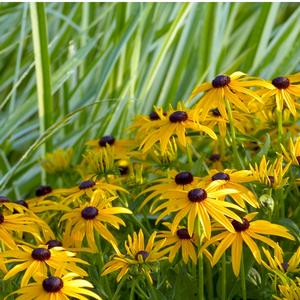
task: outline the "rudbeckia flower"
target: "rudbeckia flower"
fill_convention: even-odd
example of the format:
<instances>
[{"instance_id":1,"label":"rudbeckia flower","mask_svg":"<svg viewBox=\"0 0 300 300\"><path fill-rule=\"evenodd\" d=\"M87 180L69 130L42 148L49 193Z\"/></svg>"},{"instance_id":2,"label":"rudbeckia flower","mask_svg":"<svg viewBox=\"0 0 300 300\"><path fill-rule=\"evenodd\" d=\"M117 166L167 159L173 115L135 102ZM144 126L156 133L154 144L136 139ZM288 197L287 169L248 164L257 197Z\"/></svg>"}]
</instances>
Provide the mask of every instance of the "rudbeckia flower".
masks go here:
<instances>
[{"instance_id":1,"label":"rudbeckia flower","mask_svg":"<svg viewBox=\"0 0 300 300\"><path fill-rule=\"evenodd\" d=\"M226 109L225 98L233 105L239 109L244 112L249 113L246 100L249 96L249 99L255 99L261 102L261 98L255 92L248 87L264 86L264 81L259 79L253 79L245 74L241 72L236 72L230 75L219 75L212 80L212 82L207 82L202 84L194 89L190 97L193 98L199 94L205 92L204 96L197 103L194 108L195 114L201 114L201 120L205 120L207 116L209 111L217 107L222 117L228 120Z\"/></svg>"},{"instance_id":2,"label":"rudbeckia flower","mask_svg":"<svg viewBox=\"0 0 300 300\"><path fill-rule=\"evenodd\" d=\"M185 264L187 264L190 258L195 265L197 262L197 256L195 248L197 244L194 236L190 236L186 228L182 227L177 228L176 232L172 234L171 227L171 223L163 223L170 231L161 231L157 233L157 238L165 238L164 247L168 247L164 250L169 252L169 260L171 263L174 259L177 253L181 250L182 257Z\"/></svg>"},{"instance_id":3,"label":"rudbeckia flower","mask_svg":"<svg viewBox=\"0 0 300 300\"><path fill-rule=\"evenodd\" d=\"M271 97L275 97L277 110L282 112L284 104L285 104L293 115L296 116L295 98L300 96L300 73L284 77L279 77L275 78L270 82L266 82L265 85L266 89L260 93L263 100L265 98L267 99Z\"/></svg>"},{"instance_id":4,"label":"rudbeckia flower","mask_svg":"<svg viewBox=\"0 0 300 300\"><path fill-rule=\"evenodd\" d=\"M53 194L61 197L61 203L66 205L80 203L81 197L88 198L90 199L95 191L99 192L104 196L106 195L115 196L118 191L121 191L127 193L127 191L121 187L108 183L103 180L99 180L95 181L90 179L89 180L85 180L79 183L76 187L64 189L56 189Z\"/></svg>"},{"instance_id":5,"label":"rudbeckia flower","mask_svg":"<svg viewBox=\"0 0 300 300\"><path fill-rule=\"evenodd\" d=\"M254 239L261 241L273 248L276 248L277 244L272 240L264 235L273 235L286 238L294 241L293 235L289 234L287 229L281 225L273 224L269 221L261 220L252 221L257 214L256 212L246 215L241 222L234 220L231 223L234 228L234 232L228 232L227 230L214 236L202 246L202 251L208 247L208 246L220 241L211 260L212 265L215 265L219 260L227 248L231 247L232 266L234 274L238 277L239 276L241 259L244 242L249 247L256 261L260 264L262 263L261 254L259 248L255 242Z\"/></svg>"},{"instance_id":6,"label":"rudbeckia flower","mask_svg":"<svg viewBox=\"0 0 300 300\"><path fill-rule=\"evenodd\" d=\"M92 196L90 201L83 204L80 207L72 209L71 211L64 214L59 222L66 221L64 233L64 242L68 247L73 246L77 248L80 248L85 237L90 248L96 251L97 247L94 235L94 230L111 244L115 249L117 246L117 241L103 223L109 224L119 230L120 225L126 226L123 220L114 214L129 214L133 213L129 209L121 207L112 207L111 202L118 198L116 197L104 198L101 191L96 191Z\"/></svg>"},{"instance_id":7,"label":"rudbeckia flower","mask_svg":"<svg viewBox=\"0 0 300 300\"><path fill-rule=\"evenodd\" d=\"M288 177L284 178L284 176L287 172L289 168L290 164L290 161L284 168L283 165L283 157L281 156L275 160L271 165L269 161L267 163L267 161L265 156L263 156L259 166L255 163L254 167L250 165L250 169L252 172L254 179L255 180L266 185L270 186L275 189L280 188L286 184L288 180Z\"/></svg>"},{"instance_id":8,"label":"rudbeckia flower","mask_svg":"<svg viewBox=\"0 0 300 300\"><path fill-rule=\"evenodd\" d=\"M29 208L33 206L37 206L40 202L52 195L52 191L53 191L52 187L49 185L42 185L38 187L37 187L35 191L35 197L30 199L26 200L26 203L28 207Z\"/></svg>"},{"instance_id":9,"label":"rudbeckia flower","mask_svg":"<svg viewBox=\"0 0 300 300\"><path fill-rule=\"evenodd\" d=\"M60 247L54 247L49 249L47 246L43 245L33 248L25 245L18 245L18 249L9 250L2 253L0 253L0 257L4 259L4 264L18 263L8 271L4 277L4 281L25 270L21 280L21 288L27 285L31 278L35 279L37 274L47 276L49 270L55 270L60 269L63 263L63 274L70 272L75 272L82 276L87 276L87 273L82 269L76 265L76 263L87 264L87 262L75 257L74 253L67 251Z\"/></svg>"},{"instance_id":10,"label":"rudbeckia flower","mask_svg":"<svg viewBox=\"0 0 300 300\"><path fill-rule=\"evenodd\" d=\"M148 152L155 143L159 142L161 148L161 152L164 153L166 152L168 144L172 136L176 136L178 144L185 148L187 144L186 130L189 130L199 132L203 132L209 135L211 138L216 140L217 138L216 134L208 127L200 124L198 119L195 119L193 111L186 109L181 105L179 103L177 110L175 110L171 107L166 116L154 122L148 123L144 126L140 128L141 132L147 132L147 134L140 144L140 148L144 152Z\"/></svg>"},{"instance_id":11,"label":"rudbeckia flower","mask_svg":"<svg viewBox=\"0 0 300 300\"><path fill-rule=\"evenodd\" d=\"M132 275L143 273L148 279L148 281L152 283L152 279L150 274L151 270L151 264L153 264L164 258L165 251L161 251L164 244L164 240L158 241L160 242L155 242L156 232L153 232L149 238L147 243L145 246L144 235L141 229L138 234L134 232L132 237L128 234L128 239L125 243L126 254L125 255L120 252L119 249L115 249L117 253L113 256L112 260L105 264L104 269L102 276L103 276L115 271L120 270L120 271L116 279L118 283L128 272Z\"/></svg>"},{"instance_id":12,"label":"rudbeckia flower","mask_svg":"<svg viewBox=\"0 0 300 300\"><path fill-rule=\"evenodd\" d=\"M285 158L288 162L291 162L291 164L298 166L300 165L300 137L297 137L297 138L294 144L292 137L291 139L290 137L289 143L289 147L288 152L283 145L281 145L282 151Z\"/></svg>"},{"instance_id":13,"label":"rudbeckia flower","mask_svg":"<svg viewBox=\"0 0 300 300\"><path fill-rule=\"evenodd\" d=\"M299 300L300 298L300 278L298 277L297 276L295 280L290 280L286 283L281 285L278 285L278 288L280 292L280 297L273 295L273 298L277 300Z\"/></svg>"},{"instance_id":14,"label":"rudbeckia flower","mask_svg":"<svg viewBox=\"0 0 300 300\"><path fill-rule=\"evenodd\" d=\"M200 181L200 178L193 176L191 172L185 171L176 173L178 172L173 171L168 178L164 178L154 181L155 184L145 189L140 195L142 195L146 193L151 192L144 200L142 203L140 208L144 207L149 201L156 197L161 196L165 193L169 191L190 189L193 185L195 188Z\"/></svg>"},{"instance_id":15,"label":"rudbeckia flower","mask_svg":"<svg viewBox=\"0 0 300 300\"><path fill-rule=\"evenodd\" d=\"M50 174L59 174L65 172L69 170L71 166L71 161L73 154L73 150L74 149L71 148L67 149L58 149L51 153L47 153L44 160L40 163L45 171Z\"/></svg>"},{"instance_id":16,"label":"rudbeckia flower","mask_svg":"<svg viewBox=\"0 0 300 300\"><path fill-rule=\"evenodd\" d=\"M228 219L227 216L241 222L241 218L229 209L230 208L242 211L244 210L236 205L225 201L217 200L221 197L239 192L234 189L224 189L218 190L214 185L210 184L204 188L194 187L184 190L175 190L166 192L158 199L154 203L156 206L152 208L151 213L155 214L160 211L164 210L158 217L156 223L157 223L162 219L172 213L176 213L172 223L171 230L174 234L181 221L187 216L187 227L189 235L192 236L194 232L195 221L199 220L203 229L205 237L210 238L211 232L211 222L210 217L216 220L226 227L230 232L234 232L234 227Z\"/></svg>"},{"instance_id":17,"label":"rudbeckia flower","mask_svg":"<svg viewBox=\"0 0 300 300\"><path fill-rule=\"evenodd\" d=\"M234 189L240 192L233 194L229 196L241 207L245 208L245 202L249 203L252 206L256 208L260 206L254 194L246 187L240 183L245 183L253 181L254 179L250 170L242 170L238 171L229 169L225 169L225 170L221 172L216 170L210 170L208 176L204 179L208 184L212 182L215 184L218 189L225 189L223 188Z\"/></svg>"},{"instance_id":18,"label":"rudbeckia flower","mask_svg":"<svg viewBox=\"0 0 300 300\"><path fill-rule=\"evenodd\" d=\"M65 274L58 269L53 275L47 276L37 276L36 282L28 284L26 287L23 287L16 291L11 294L22 294L15 299L18 300L66 300L71 299L86 300L88 296L98 300L102 299L96 294L88 289L86 288L93 288L92 284L86 280L82 279L78 279L79 275L75 273L69 273Z\"/></svg>"},{"instance_id":19,"label":"rudbeckia flower","mask_svg":"<svg viewBox=\"0 0 300 300\"><path fill-rule=\"evenodd\" d=\"M0 232L1 240L7 247L12 249L17 247L12 232L17 232L15 233L21 234L25 232L32 234L37 240L41 240L39 227L36 224L37 219L23 214L18 213L14 214L4 214L0 213Z\"/></svg>"},{"instance_id":20,"label":"rudbeckia flower","mask_svg":"<svg viewBox=\"0 0 300 300\"><path fill-rule=\"evenodd\" d=\"M129 152L133 149L137 147L135 141L131 140L119 140L114 137L114 136L110 135L106 135L97 140L91 140L86 143L89 148L90 149L96 151L102 151L104 150L113 151L114 155L114 159L124 159L128 158L129 154Z\"/></svg>"},{"instance_id":21,"label":"rudbeckia flower","mask_svg":"<svg viewBox=\"0 0 300 300\"><path fill-rule=\"evenodd\" d=\"M297 251L292 255L288 261L284 260L283 256L283 252L281 248L280 248L278 244L277 246L274 250L274 258L269 251L263 247L263 251L268 261L268 264L264 261L262 261L262 263L268 270L272 271L276 271L280 270L283 273L289 273L287 272L296 273L300 271L299 265L300 263L300 247L298 247Z\"/></svg>"}]
</instances>

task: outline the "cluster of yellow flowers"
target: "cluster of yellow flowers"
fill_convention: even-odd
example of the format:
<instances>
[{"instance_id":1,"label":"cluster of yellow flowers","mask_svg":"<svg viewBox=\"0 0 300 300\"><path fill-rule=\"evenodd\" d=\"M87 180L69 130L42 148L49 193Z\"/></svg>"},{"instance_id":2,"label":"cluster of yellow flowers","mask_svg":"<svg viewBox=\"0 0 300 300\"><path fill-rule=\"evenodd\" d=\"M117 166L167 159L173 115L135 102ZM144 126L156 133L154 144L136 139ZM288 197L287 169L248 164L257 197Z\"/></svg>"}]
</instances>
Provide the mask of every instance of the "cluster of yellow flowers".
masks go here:
<instances>
[{"instance_id":1,"label":"cluster of yellow flowers","mask_svg":"<svg viewBox=\"0 0 300 300\"><path fill-rule=\"evenodd\" d=\"M204 299L203 259L209 261L211 267L215 266L222 257L232 264L233 273L237 278L244 269L244 248L248 247L257 265L264 266L276 282L273 292L278 299L297 300L300 293L299 280L290 275L299 272L300 248L286 262L281 244L284 239L290 240L289 245L296 245L295 238L287 228L272 221L285 217L296 218L299 211L294 212L296 205L289 202L286 196L291 190L297 190L298 168L300 164L300 140L298 136L297 111L299 107L297 100L300 95L300 74L275 78L271 82L236 72L230 75L219 75L213 80L196 87L187 103L179 102L176 108L170 107L166 110L157 107L148 115L137 116L128 130L133 138L126 140L117 139L110 134L95 140L88 141L81 162L74 166L72 158L74 149L58 150L47 155L41 164L57 185L57 177L65 187L54 189L45 185L38 187L35 192L35 197L24 200L13 201L4 196L0 197L0 234L1 238L0 267L4 280L8 280L20 273L20 290L7 291L9 295L20 294L16 299L88 299L85 297L114 299L121 287L113 294L107 281L105 289L96 293L88 290L94 286L83 278L87 276L93 261L97 261L97 272L103 276L118 271L117 282L128 280L144 280L153 285L153 273L159 269L159 263L199 265L199 299ZM137 293L144 294L137 284ZM227 256L226 251L230 246L231 254ZM124 234L129 234L123 245Z\"/></svg>"}]
</instances>

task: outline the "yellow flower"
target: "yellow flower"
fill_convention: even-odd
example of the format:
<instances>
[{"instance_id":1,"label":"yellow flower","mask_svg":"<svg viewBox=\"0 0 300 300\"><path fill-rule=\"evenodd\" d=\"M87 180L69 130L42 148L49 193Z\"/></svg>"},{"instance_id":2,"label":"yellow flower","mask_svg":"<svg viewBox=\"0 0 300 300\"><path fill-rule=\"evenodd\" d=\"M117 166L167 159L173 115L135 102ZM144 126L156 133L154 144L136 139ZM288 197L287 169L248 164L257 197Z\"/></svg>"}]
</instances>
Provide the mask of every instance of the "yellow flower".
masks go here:
<instances>
[{"instance_id":1,"label":"yellow flower","mask_svg":"<svg viewBox=\"0 0 300 300\"><path fill-rule=\"evenodd\" d=\"M226 169L222 172L215 170L210 170L208 176L204 179L207 184L214 182L214 183L218 189L234 189L240 192L239 193L235 193L229 196L240 206L245 208L245 202L249 203L252 206L256 208L260 206L254 194L247 188L240 183L245 183L250 182L254 179L250 170L242 170L238 171L230 169Z\"/></svg>"},{"instance_id":2,"label":"yellow flower","mask_svg":"<svg viewBox=\"0 0 300 300\"><path fill-rule=\"evenodd\" d=\"M4 262L5 264L18 263L8 271L4 277L4 281L25 270L21 280L21 288L27 285L31 278L36 279L37 274L47 276L49 270L55 270L60 269L63 263L63 274L70 272L75 272L82 276L87 276L87 273L82 269L76 265L76 263L87 264L87 262L75 257L74 253L67 251L60 247L54 247L49 249L47 245L41 245L35 248L24 245L18 245L18 249L9 250L2 253L0 253L0 258L5 258Z\"/></svg>"},{"instance_id":3,"label":"yellow flower","mask_svg":"<svg viewBox=\"0 0 300 300\"><path fill-rule=\"evenodd\" d=\"M300 164L300 137L297 137L295 143L293 143L293 139L291 138L290 137L289 144L289 151L286 150L283 145L281 145L282 151L284 156L286 160L294 165L299 166Z\"/></svg>"},{"instance_id":4,"label":"yellow flower","mask_svg":"<svg viewBox=\"0 0 300 300\"><path fill-rule=\"evenodd\" d=\"M146 193L151 192L144 200L142 203L140 208L144 207L148 202L154 198L159 196L163 196L165 192L176 190L182 190L189 189L194 186L195 187L199 184L200 180L200 178L193 176L191 172L187 172L187 171L177 173L176 171L172 171L169 175L171 175L167 178L164 178L156 180L154 185L147 188L139 195L142 195Z\"/></svg>"},{"instance_id":5,"label":"yellow flower","mask_svg":"<svg viewBox=\"0 0 300 300\"><path fill-rule=\"evenodd\" d=\"M164 240L155 243L156 232L152 233L148 240L147 244L145 246L144 235L141 229L138 234L134 232L132 237L128 234L128 239L125 243L126 255L122 254L117 248L116 250L116 255L112 259L112 260L105 264L104 269L102 276L103 276L115 271L120 270L120 271L117 277L117 283L129 272L133 275L141 273L144 273L148 279L148 281L152 283L152 279L150 274L151 270L151 264L155 263L164 258L165 251L161 251L164 244Z\"/></svg>"},{"instance_id":6,"label":"yellow flower","mask_svg":"<svg viewBox=\"0 0 300 300\"><path fill-rule=\"evenodd\" d=\"M206 92L199 102L195 105L194 109L196 114L201 114L201 119L205 120L210 110L217 108L223 118L228 119L226 109L225 98L233 105L239 109L244 112L249 113L249 110L247 106L248 99L254 99L261 101L260 97L252 90L248 87L260 86L264 86L264 81L260 79L253 79L245 74L241 72L236 72L230 75L220 75L214 78L214 79L211 83L209 82L204 83L194 89L190 97L193 98L201 93Z\"/></svg>"},{"instance_id":7,"label":"yellow flower","mask_svg":"<svg viewBox=\"0 0 300 300\"><path fill-rule=\"evenodd\" d=\"M75 299L82 300L87 299L86 296L88 296L98 300L102 300L99 296L86 288L93 288L92 284L86 280L82 279L77 279L78 275L75 273L70 273L64 274L59 270L50 276L38 276L36 282L27 285L12 293L13 294L22 294L15 299L18 300L62 300Z\"/></svg>"},{"instance_id":8,"label":"yellow flower","mask_svg":"<svg viewBox=\"0 0 300 300\"><path fill-rule=\"evenodd\" d=\"M194 232L195 221L199 220L202 226L205 235L209 240L211 233L211 222L210 217L216 220L226 227L229 231L234 232L234 228L231 223L226 217L230 217L241 222L241 218L228 208L232 208L243 212L243 209L236 205L225 201L218 200L218 198L235 193L239 192L234 189L224 189L218 190L215 186L211 184L205 187L194 187L184 190L175 190L166 192L158 199L153 204L157 204L151 211L152 215L160 211L164 210L158 217L156 223L168 215L174 212L176 213L172 223L171 230L174 234L182 219L184 219L187 215L187 227L189 235L192 236Z\"/></svg>"},{"instance_id":9,"label":"yellow flower","mask_svg":"<svg viewBox=\"0 0 300 300\"><path fill-rule=\"evenodd\" d=\"M91 140L86 143L89 148L90 149L96 151L101 151L105 150L112 151L114 155L114 159L124 159L128 158L129 154L129 152L133 149L137 147L135 141L131 140L121 140L115 139L115 137L111 135L106 135L101 138L102 139L96 140Z\"/></svg>"},{"instance_id":10,"label":"yellow flower","mask_svg":"<svg viewBox=\"0 0 300 300\"><path fill-rule=\"evenodd\" d=\"M225 137L227 133L227 125L229 124L229 120L228 119L223 117L220 112L218 108L213 108L215 109L210 110L207 116L203 122L203 125L205 125L213 130L217 126L218 126L218 130L221 137ZM250 114L246 114L239 111L234 110L232 111L233 119L233 124L236 129L242 133L245 134L249 128L252 120Z\"/></svg>"},{"instance_id":11,"label":"yellow flower","mask_svg":"<svg viewBox=\"0 0 300 300\"><path fill-rule=\"evenodd\" d=\"M216 135L211 129L206 126L200 124L196 118L195 120L193 110L185 109L180 103L176 111L171 107L166 116L154 122L146 123L145 126L141 127L140 130L144 130L144 132L147 132L146 137L142 141L140 145L140 149L144 152L148 152L152 147L155 143L159 142L161 149L161 153L163 154L167 151L167 147L172 136L177 136L177 143L185 148L187 144L186 132L188 129L194 131L203 132L209 135L213 139L217 139Z\"/></svg>"},{"instance_id":12,"label":"yellow flower","mask_svg":"<svg viewBox=\"0 0 300 300\"><path fill-rule=\"evenodd\" d=\"M271 165L269 161L267 163L267 161L265 156L263 156L259 166L255 163L254 167L250 165L250 170L252 171L254 179L266 185L270 186L275 189L283 187L287 182L289 177L285 178L284 177L284 176L287 172L289 168L290 164L290 161L283 169L283 157L281 156L275 160Z\"/></svg>"},{"instance_id":13,"label":"yellow flower","mask_svg":"<svg viewBox=\"0 0 300 300\"><path fill-rule=\"evenodd\" d=\"M175 233L172 233L171 228L171 223L163 223L170 231L161 231L157 233L157 238L165 238L164 247L168 248L164 250L169 253L169 261L172 262L181 248L182 257L185 264L187 264L190 258L195 265L197 262L197 257L195 249L196 243L194 236L190 236L186 228L180 226Z\"/></svg>"},{"instance_id":14,"label":"yellow flower","mask_svg":"<svg viewBox=\"0 0 300 300\"><path fill-rule=\"evenodd\" d=\"M53 195L61 196L61 203L68 205L72 203L77 204L82 202L82 197L86 202L86 198L90 199L95 191L99 192L104 196L108 195L115 196L118 191L121 191L127 193L127 191L121 187L108 183L101 179L96 181L89 179L90 180L85 180L81 182L78 186L71 188L61 189L57 189L53 191Z\"/></svg>"},{"instance_id":15,"label":"yellow flower","mask_svg":"<svg viewBox=\"0 0 300 300\"><path fill-rule=\"evenodd\" d=\"M268 265L266 262L262 261L263 265L269 270L272 271L276 271L280 270L283 273L292 272L290 273L295 273L300 271L299 265L300 263L300 247L298 247L297 251L294 253L288 261L285 261L283 257L283 252L277 243L277 247L274 250L274 257L272 257L272 256L268 250L263 247L263 250L265 255L268 260Z\"/></svg>"},{"instance_id":16,"label":"yellow flower","mask_svg":"<svg viewBox=\"0 0 300 300\"><path fill-rule=\"evenodd\" d=\"M262 235L273 235L287 238L288 239L294 240L293 236L289 234L287 229L280 225L270 223L269 221L261 220L251 221L258 214L255 212L246 215L241 222L234 220L231 223L234 228L234 232L228 232L227 230L214 236L202 246L202 251L212 244L221 241L218 245L211 260L213 266L219 261L219 260L227 248L231 247L232 266L234 274L238 277L240 270L240 265L244 241L250 249L256 261L260 264L262 261L260 251L257 245L253 239L261 241L274 248L276 247L276 243L268 237Z\"/></svg>"},{"instance_id":17,"label":"yellow flower","mask_svg":"<svg viewBox=\"0 0 300 300\"><path fill-rule=\"evenodd\" d=\"M278 111L282 111L285 104L293 115L296 116L295 98L300 96L300 85L295 83L300 83L300 73L284 77L279 77L275 78L269 83L265 85L266 89L261 93L262 99L266 98L267 99L271 97L275 97L277 109Z\"/></svg>"},{"instance_id":18,"label":"yellow flower","mask_svg":"<svg viewBox=\"0 0 300 300\"><path fill-rule=\"evenodd\" d=\"M286 283L282 285L278 285L279 290L281 294L280 297L273 295L273 298L277 300L299 300L300 298L300 278L296 277L296 279L294 280L290 280Z\"/></svg>"},{"instance_id":19,"label":"yellow flower","mask_svg":"<svg viewBox=\"0 0 300 300\"><path fill-rule=\"evenodd\" d=\"M45 158L41 163L42 166L47 173L52 174L58 174L67 171L71 166L71 161L73 154L73 149L70 148L65 150L63 149L58 149L55 151L51 153L47 153Z\"/></svg>"},{"instance_id":20,"label":"yellow flower","mask_svg":"<svg viewBox=\"0 0 300 300\"><path fill-rule=\"evenodd\" d=\"M59 222L66 221L64 235L64 243L68 246L75 246L76 248L80 248L85 237L90 248L96 251L97 247L94 235L94 229L115 248L117 247L117 241L103 223L107 223L119 230L120 225L126 226L123 220L114 214L129 214L133 213L129 209L121 207L112 207L110 203L118 197L104 198L100 190L93 193L90 201L81 205L79 208L75 208L63 215Z\"/></svg>"}]
</instances>

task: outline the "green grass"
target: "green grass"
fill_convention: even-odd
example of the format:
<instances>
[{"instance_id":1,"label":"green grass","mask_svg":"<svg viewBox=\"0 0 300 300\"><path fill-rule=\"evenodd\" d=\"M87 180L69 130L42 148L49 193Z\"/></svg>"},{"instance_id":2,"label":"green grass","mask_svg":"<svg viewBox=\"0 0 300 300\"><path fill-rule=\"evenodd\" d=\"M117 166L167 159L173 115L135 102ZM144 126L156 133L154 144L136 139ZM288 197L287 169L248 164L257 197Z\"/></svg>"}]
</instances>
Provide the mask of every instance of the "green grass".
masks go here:
<instances>
[{"instance_id":1,"label":"green grass","mask_svg":"<svg viewBox=\"0 0 300 300\"><path fill-rule=\"evenodd\" d=\"M0 85L1 108L0 129L0 176L1 193L14 198L25 197L41 180L38 162L47 149L76 145L79 150L87 138L112 133L117 136L124 135L124 129L136 113L148 113L154 105L166 106L170 103L175 105L178 100L186 100L196 84L221 73L238 70L267 78L299 70L300 54L300 28L298 24L300 9L299 4L261 3L202 3L198 4L132 3L84 3L15 4L2 3L0 13L0 68L1 72Z\"/></svg>"}]
</instances>

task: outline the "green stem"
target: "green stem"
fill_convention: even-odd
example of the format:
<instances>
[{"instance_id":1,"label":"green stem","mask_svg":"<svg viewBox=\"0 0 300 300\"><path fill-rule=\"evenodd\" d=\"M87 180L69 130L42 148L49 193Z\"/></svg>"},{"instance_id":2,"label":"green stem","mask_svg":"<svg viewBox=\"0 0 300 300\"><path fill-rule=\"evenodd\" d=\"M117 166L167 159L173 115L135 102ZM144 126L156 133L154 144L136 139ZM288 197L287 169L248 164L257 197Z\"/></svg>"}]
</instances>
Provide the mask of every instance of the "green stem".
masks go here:
<instances>
[{"instance_id":1,"label":"green stem","mask_svg":"<svg viewBox=\"0 0 300 300\"><path fill-rule=\"evenodd\" d=\"M134 281L131 287L130 295L129 296L129 300L134 300L135 288L137 282L135 281Z\"/></svg>"},{"instance_id":2,"label":"green stem","mask_svg":"<svg viewBox=\"0 0 300 300\"><path fill-rule=\"evenodd\" d=\"M210 263L208 259L205 260L206 265L207 283L207 290L208 298L209 300L213 300L214 298L214 292L213 281L212 268Z\"/></svg>"},{"instance_id":3,"label":"green stem","mask_svg":"<svg viewBox=\"0 0 300 300\"><path fill-rule=\"evenodd\" d=\"M222 284L221 293L222 296L221 297L222 300L226 300L227 293L226 292L226 253L224 253L222 257L222 258L221 281Z\"/></svg>"},{"instance_id":4,"label":"green stem","mask_svg":"<svg viewBox=\"0 0 300 300\"><path fill-rule=\"evenodd\" d=\"M244 258L242 253L241 262L241 280L242 294L242 298L243 300L247 300L246 285L246 279L244 263Z\"/></svg>"},{"instance_id":5,"label":"green stem","mask_svg":"<svg viewBox=\"0 0 300 300\"><path fill-rule=\"evenodd\" d=\"M204 300L204 286L203 267L203 254L204 253L200 252L198 260L198 281L199 279L198 294L199 300ZM199 243L199 249L200 249L202 242L201 236L202 234L202 230L200 220L199 222L199 218L197 221L198 225L197 227L198 231Z\"/></svg>"},{"instance_id":6,"label":"green stem","mask_svg":"<svg viewBox=\"0 0 300 300\"><path fill-rule=\"evenodd\" d=\"M282 115L282 111L277 111L278 125L277 123L278 127L278 140L279 150L280 148L280 144L282 143L283 131L283 124Z\"/></svg>"},{"instance_id":7,"label":"green stem","mask_svg":"<svg viewBox=\"0 0 300 300\"><path fill-rule=\"evenodd\" d=\"M121 281L118 283L117 288L112 298L110 299L113 300L119 299L117 297L123 285L126 280L124 276Z\"/></svg>"},{"instance_id":8,"label":"green stem","mask_svg":"<svg viewBox=\"0 0 300 300\"><path fill-rule=\"evenodd\" d=\"M236 140L236 136L234 124L233 119L232 110L229 102L226 98L226 106L228 114L230 127L231 140L232 144L233 153L235 165L238 167L240 167L244 168L244 164L239 155Z\"/></svg>"}]
</instances>

